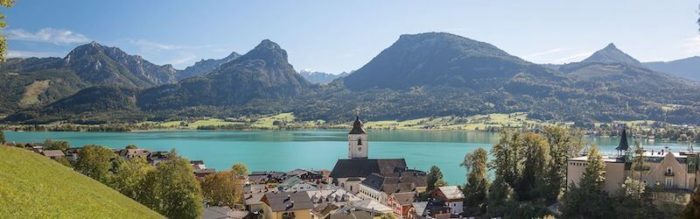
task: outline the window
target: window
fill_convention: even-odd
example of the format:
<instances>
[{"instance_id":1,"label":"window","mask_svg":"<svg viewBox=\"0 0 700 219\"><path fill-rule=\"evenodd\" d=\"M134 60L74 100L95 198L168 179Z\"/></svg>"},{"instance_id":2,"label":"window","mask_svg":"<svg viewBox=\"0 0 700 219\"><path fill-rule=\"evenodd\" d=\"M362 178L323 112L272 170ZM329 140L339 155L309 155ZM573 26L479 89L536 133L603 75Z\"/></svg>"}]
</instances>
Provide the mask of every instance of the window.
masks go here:
<instances>
[{"instance_id":1,"label":"window","mask_svg":"<svg viewBox=\"0 0 700 219\"><path fill-rule=\"evenodd\" d=\"M673 178L666 178L665 182L665 186L668 187L673 187Z\"/></svg>"},{"instance_id":2,"label":"window","mask_svg":"<svg viewBox=\"0 0 700 219\"><path fill-rule=\"evenodd\" d=\"M357 145L362 145L362 139L361 138L357 140Z\"/></svg>"}]
</instances>

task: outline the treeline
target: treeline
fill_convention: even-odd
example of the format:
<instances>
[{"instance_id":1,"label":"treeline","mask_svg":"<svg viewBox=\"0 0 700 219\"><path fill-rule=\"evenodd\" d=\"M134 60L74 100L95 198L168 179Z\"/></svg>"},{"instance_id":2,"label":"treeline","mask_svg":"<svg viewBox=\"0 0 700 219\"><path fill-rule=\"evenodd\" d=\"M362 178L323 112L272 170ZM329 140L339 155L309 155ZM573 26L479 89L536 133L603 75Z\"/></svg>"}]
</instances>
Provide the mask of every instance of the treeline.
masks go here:
<instances>
[{"instance_id":1,"label":"treeline","mask_svg":"<svg viewBox=\"0 0 700 219\"><path fill-rule=\"evenodd\" d=\"M588 164L581 181L578 185L567 185L566 176L568 159L578 155L584 144L581 134L564 128L548 127L540 132L502 132L501 139L492 147L490 154L493 159L489 161L488 151L480 148L466 155L462 164L468 172L466 183L463 187L465 198L464 204L466 215L482 218L502 217L507 218L541 218L547 216L555 216L565 218L658 218L679 217L683 205L675 203L666 203L663 208L651 203L651 194L643 190L644 185L638 181L628 178L619 194L608 194L602 189L605 178L605 164L596 146L591 146L587 152ZM489 170L493 173L493 178L488 177Z\"/></svg>"}]
</instances>

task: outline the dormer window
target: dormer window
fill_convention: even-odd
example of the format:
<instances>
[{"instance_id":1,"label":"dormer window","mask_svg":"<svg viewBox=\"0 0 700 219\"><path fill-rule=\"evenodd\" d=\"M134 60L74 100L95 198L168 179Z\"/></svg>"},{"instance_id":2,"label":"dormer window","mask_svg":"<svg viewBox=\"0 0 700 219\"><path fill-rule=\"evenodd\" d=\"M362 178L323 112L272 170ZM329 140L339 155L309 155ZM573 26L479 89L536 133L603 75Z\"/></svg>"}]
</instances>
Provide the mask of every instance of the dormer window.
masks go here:
<instances>
[{"instance_id":1,"label":"dormer window","mask_svg":"<svg viewBox=\"0 0 700 219\"><path fill-rule=\"evenodd\" d=\"M362 145L362 139L361 138L357 140L357 145Z\"/></svg>"}]
</instances>

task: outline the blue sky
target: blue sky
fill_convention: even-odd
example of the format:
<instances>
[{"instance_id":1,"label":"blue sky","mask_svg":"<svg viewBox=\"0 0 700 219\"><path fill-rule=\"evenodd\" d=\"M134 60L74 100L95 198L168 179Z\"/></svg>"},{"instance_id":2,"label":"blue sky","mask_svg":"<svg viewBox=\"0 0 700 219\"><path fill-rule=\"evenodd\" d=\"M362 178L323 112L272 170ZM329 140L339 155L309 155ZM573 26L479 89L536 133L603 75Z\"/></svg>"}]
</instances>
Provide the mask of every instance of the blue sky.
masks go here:
<instances>
[{"instance_id":1,"label":"blue sky","mask_svg":"<svg viewBox=\"0 0 700 219\"><path fill-rule=\"evenodd\" d=\"M629 0L551 1L410 1L323 1L289 0L267 1L157 0L149 1L123 0L119 1L69 0L18 0L15 7L1 10L6 14L9 25L3 32L9 37L10 56L63 56L74 47L93 40L106 45L119 47L131 54L137 54L157 64L172 64L178 68L183 68L201 59L223 57L234 51L245 54L263 39L272 39L288 51L290 61L297 70L305 69L335 73L354 70L359 68L392 43L402 34L435 31L449 32L493 44L512 54L537 63L562 63L580 60L611 42L641 61L668 60L700 55L700 36L696 22L699 0L660 1L656 0L633 1Z\"/></svg>"}]
</instances>

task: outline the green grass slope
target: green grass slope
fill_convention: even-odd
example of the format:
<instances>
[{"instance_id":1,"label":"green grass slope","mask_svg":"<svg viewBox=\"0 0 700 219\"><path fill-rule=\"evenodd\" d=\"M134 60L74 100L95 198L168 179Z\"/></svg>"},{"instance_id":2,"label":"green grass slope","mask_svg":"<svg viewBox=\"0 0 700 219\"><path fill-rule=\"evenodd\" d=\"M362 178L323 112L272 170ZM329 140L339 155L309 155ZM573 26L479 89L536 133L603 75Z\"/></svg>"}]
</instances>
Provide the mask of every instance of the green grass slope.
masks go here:
<instances>
[{"instance_id":1,"label":"green grass slope","mask_svg":"<svg viewBox=\"0 0 700 219\"><path fill-rule=\"evenodd\" d=\"M4 146L0 146L0 197L0 218L135 218L164 218L157 213L112 189L86 176L80 174L54 161L29 151L23 149Z\"/></svg>"}]
</instances>

